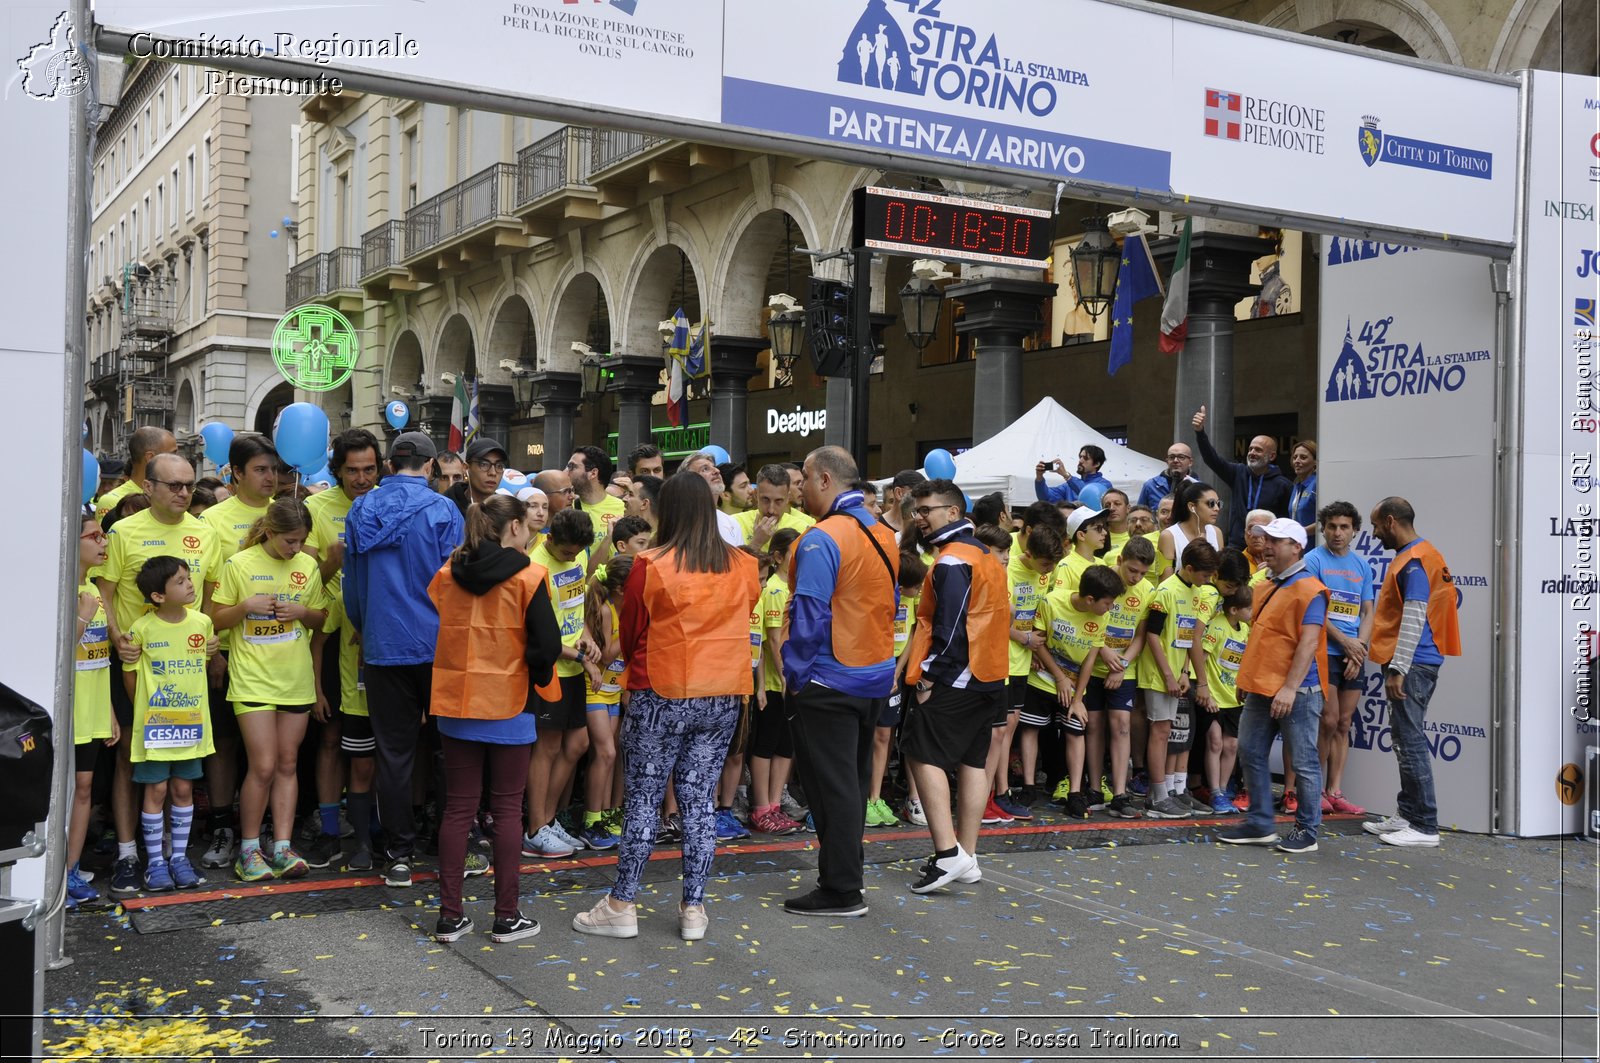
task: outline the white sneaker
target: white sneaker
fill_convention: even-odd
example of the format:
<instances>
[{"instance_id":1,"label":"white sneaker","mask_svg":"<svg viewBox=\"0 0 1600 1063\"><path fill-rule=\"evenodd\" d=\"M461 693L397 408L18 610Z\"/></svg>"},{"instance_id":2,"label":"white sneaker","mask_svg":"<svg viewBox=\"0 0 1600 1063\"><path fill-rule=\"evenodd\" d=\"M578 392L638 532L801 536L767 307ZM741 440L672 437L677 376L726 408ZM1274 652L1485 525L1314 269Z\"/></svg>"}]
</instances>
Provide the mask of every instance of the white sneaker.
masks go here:
<instances>
[{"instance_id":1,"label":"white sneaker","mask_svg":"<svg viewBox=\"0 0 1600 1063\"><path fill-rule=\"evenodd\" d=\"M914 825L927 826L927 819L922 805L919 799L908 799L906 806L906 819Z\"/></svg>"},{"instance_id":2,"label":"white sneaker","mask_svg":"<svg viewBox=\"0 0 1600 1063\"><path fill-rule=\"evenodd\" d=\"M1390 845L1406 847L1426 847L1437 848L1440 844L1438 833L1430 834L1424 833L1408 825L1399 829L1382 833L1379 840Z\"/></svg>"},{"instance_id":3,"label":"white sneaker","mask_svg":"<svg viewBox=\"0 0 1600 1063\"><path fill-rule=\"evenodd\" d=\"M921 875L910 887L914 893L922 894L930 892L971 873L977 867L976 858L958 845L955 854L944 858L930 857L921 869Z\"/></svg>"},{"instance_id":4,"label":"white sneaker","mask_svg":"<svg viewBox=\"0 0 1600 1063\"><path fill-rule=\"evenodd\" d=\"M973 858L973 862L971 870L962 874L957 876L956 881L963 884L974 884L982 881L983 875L981 867L977 861L976 854L972 854Z\"/></svg>"},{"instance_id":5,"label":"white sneaker","mask_svg":"<svg viewBox=\"0 0 1600 1063\"><path fill-rule=\"evenodd\" d=\"M1368 821L1363 824L1363 829L1368 833L1380 836L1409 829L1410 825L1406 819L1397 814L1375 821Z\"/></svg>"},{"instance_id":6,"label":"white sneaker","mask_svg":"<svg viewBox=\"0 0 1600 1063\"><path fill-rule=\"evenodd\" d=\"M554 820L544 828L551 832L552 836L564 845L574 851L587 850L588 844L566 832L558 820Z\"/></svg>"},{"instance_id":7,"label":"white sneaker","mask_svg":"<svg viewBox=\"0 0 1600 1063\"><path fill-rule=\"evenodd\" d=\"M806 807L798 802L791 794L787 784L783 789L780 802L780 807L784 814L795 821L803 822L808 811Z\"/></svg>"}]
</instances>

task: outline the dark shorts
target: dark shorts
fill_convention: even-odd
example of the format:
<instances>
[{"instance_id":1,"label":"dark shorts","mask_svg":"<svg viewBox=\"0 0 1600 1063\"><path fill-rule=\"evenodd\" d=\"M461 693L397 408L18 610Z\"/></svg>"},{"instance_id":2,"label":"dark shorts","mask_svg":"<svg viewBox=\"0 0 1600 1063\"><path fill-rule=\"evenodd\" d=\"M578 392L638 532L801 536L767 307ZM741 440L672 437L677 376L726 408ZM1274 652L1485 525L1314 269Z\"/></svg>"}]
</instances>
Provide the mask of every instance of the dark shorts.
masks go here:
<instances>
[{"instance_id":1,"label":"dark shorts","mask_svg":"<svg viewBox=\"0 0 1600 1063\"><path fill-rule=\"evenodd\" d=\"M902 686L887 698L874 700L877 706L876 717L876 726L880 728L892 728L900 722L904 714L904 708L913 696L911 688Z\"/></svg>"},{"instance_id":2,"label":"dark shorts","mask_svg":"<svg viewBox=\"0 0 1600 1063\"><path fill-rule=\"evenodd\" d=\"M584 674L573 676L560 676L559 681L561 696L560 701L550 702L534 697L534 711L538 732L542 736L555 733L587 728L587 692Z\"/></svg>"},{"instance_id":3,"label":"dark shorts","mask_svg":"<svg viewBox=\"0 0 1600 1063\"><path fill-rule=\"evenodd\" d=\"M1027 675L1008 677L1003 695L999 701L993 723L993 727L1005 727L1013 714L1020 714L1026 702L1027 686Z\"/></svg>"},{"instance_id":4,"label":"dark shorts","mask_svg":"<svg viewBox=\"0 0 1600 1063\"><path fill-rule=\"evenodd\" d=\"M202 758L190 758L176 761L156 760L147 760L132 765L132 779L134 783L144 785L166 782L170 777L193 782L203 777Z\"/></svg>"},{"instance_id":5,"label":"dark shorts","mask_svg":"<svg viewBox=\"0 0 1600 1063\"><path fill-rule=\"evenodd\" d=\"M96 768L99 758L100 752L104 747L103 741L99 739L92 739L87 741L76 743L74 749L74 770L78 773L93 772Z\"/></svg>"},{"instance_id":6,"label":"dark shorts","mask_svg":"<svg viewBox=\"0 0 1600 1063\"><path fill-rule=\"evenodd\" d=\"M375 740L369 715L340 714L340 747L345 754L353 758L359 757L370 758L375 756Z\"/></svg>"},{"instance_id":7,"label":"dark shorts","mask_svg":"<svg viewBox=\"0 0 1600 1063\"><path fill-rule=\"evenodd\" d=\"M742 755L747 746L751 727L751 718L754 708L751 703L753 698L739 697L740 706L738 719L728 747L728 756Z\"/></svg>"},{"instance_id":8,"label":"dark shorts","mask_svg":"<svg viewBox=\"0 0 1600 1063\"><path fill-rule=\"evenodd\" d=\"M776 757L793 758L793 745L783 691L767 690L765 708L752 710L748 751L748 756L755 758L768 759Z\"/></svg>"},{"instance_id":9,"label":"dark shorts","mask_svg":"<svg viewBox=\"0 0 1600 1063\"><path fill-rule=\"evenodd\" d=\"M1076 725L1069 717L1066 710L1059 703L1057 695L1038 688L1029 686L1026 692L1026 704L1021 713L1021 723L1036 727L1045 727L1053 723L1063 728L1073 735L1083 734L1087 726Z\"/></svg>"},{"instance_id":10,"label":"dark shorts","mask_svg":"<svg viewBox=\"0 0 1600 1063\"><path fill-rule=\"evenodd\" d=\"M1329 684L1334 690L1339 692L1364 689L1364 674L1358 673L1354 678L1346 679L1344 675L1344 669L1346 658L1342 655L1330 653L1328 657L1329 679Z\"/></svg>"},{"instance_id":11,"label":"dark shorts","mask_svg":"<svg viewBox=\"0 0 1600 1063\"><path fill-rule=\"evenodd\" d=\"M123 668L120 663L115 663L110 690L113 713L119 724L125 741L130 732L133 718L133 707L131 698L126 689Z\"/></svg>"},{"instance_id":12,"label":"dark shorts","mask_svg":"<svg viewBox=\"0 0 1600 1063\"><path fill-rule=\"evenodd\" d=\"M227 682L226 677L220 686L208 687L208 703L209 717L212 728L213 739L239 736L240 732L232 702L227 697Z\"/></svg>"},{"instance_id":13,"label":"dark shorts","mask_svg":"<svg viewBox=\"0 0 1600 1063\"><path fill-rule=\"evenodd\" d=\"M1092 676L1085 691L1084 702L1090 712L1115 711L1132 712L1136 684L1126 678L1115 691L1107 689L1103 678Z\"/></svg>"},{"instance_id":14,"label":"dark shorts","mask_svg":"<svg viewBox=\"0 0 1600 1063\"><path fill-rule=\"evenodd\" d=\"M1186 695L1179 699L1168 740L1168 754L1180 755L1190 752L1192 734L1195 730L1196 714L1205 715L1204 710L1200 709L1190 696Z\"/></svg>"},{"instance_id":15,"label":"dark shorts","mask_svg":"<svg viewBox=\"0 0 1600 1063\"><path fill-rule=\"evenodd\" d=\"M1230 708L1221 708L1214 714L1209 714L1220 729L1225 737L1237 738L1239 733L1239 726L1242 713L1242 706ZM1209 730L1209 723L1205 729Z\"/></svg>"},{"instance_id":16,"label":"dark shorts","mask_svg":"<svg viewBox=\"0 0 1600 1063\"><path fill-rule=\"evenodd\" d=\"M901 745L902 753L910 759L947 770L963 766L982 770L986 766L996 702L1004 703L1003 689L975 691L935 684L927 700L919 705L914 700L908 705Z\"/></svg>"}]
</instances>

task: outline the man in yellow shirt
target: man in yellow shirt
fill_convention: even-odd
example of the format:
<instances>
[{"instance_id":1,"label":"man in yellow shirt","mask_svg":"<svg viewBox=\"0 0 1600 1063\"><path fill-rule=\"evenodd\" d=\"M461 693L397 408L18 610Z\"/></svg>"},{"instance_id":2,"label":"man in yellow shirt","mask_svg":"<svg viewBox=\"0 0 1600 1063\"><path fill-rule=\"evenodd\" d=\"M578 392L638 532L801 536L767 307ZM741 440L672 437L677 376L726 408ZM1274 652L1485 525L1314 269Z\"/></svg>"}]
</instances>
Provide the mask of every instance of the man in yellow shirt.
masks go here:
<instances>
[{"instance_id":1,"label":"man in yellow shirt","mask_svg":"<svg viewBox=\"0 0 1600 1063\"><path fill-rule=\"evenodd\" d=\"M625 513L625 504L622 499L607 492L612 470L611 462L601 448L590 445L575 450L565 468L575 495L575 507L590 514L595 536L591 549L609 540L612 527Z\"/></svg>"},{"instance_id":2,"label":"man in yellow shirt","mask_svg":"<svg viewBox=\"0 0 1600 1063\"><path fill-rule=\"evenodd\" d=\"M757 475L755 508L736 514L733 519L739 526L748 544L758 550L765 550L775 532L786 527L802 534L816 522L795 510L791 502L790 478L788 466L780 464L770 464L761 468Z\"/></svg>"},{"instance_id":3,"label":"man in yellow shirt","mask_svg":"<svg viewBox=\"0 0 1600 1063\"><path fill-rule=\"evenodd\" d=\"M123 497L144 492L143 484L146 479L148 462L157 455L177 452L176 439L170 431L156 426L145 426L136 430L129 438L129 475L123 483L99 496L94 502L96 519L103 519Z\"/></svg>"},{"instance_id":4,"label":"man in yellow shirt","mask_svg":"<svg viewBox=\"0 0 1600 1063\"><path fill-rule=\"evenodd\" d=\"M345 550L345 522L354 500L368 492L379 483L379 445L375 436L365 429L347 429L333 439L330 468L337 481L335 486L306 499L307 510L312 514L313 526L305 546L318 556L322 579L327 582L342 567Z\"/></svg>"},{"instance_id":5,"label":"man in yellow shirt","mask_svg":"<svg viewBox=\"0 0 1600 1063\"><path fill-rule=\"evenodd\" d=\"M151 609L145 595L137 586L137 575L149 557L174 556L187 563L195 586L208 592L218 566L218 537L212 527L187 512L196 478L188 462L176 454L159 453L147 459L141 490L151 495L151 507L117 522L108 535L107 559L95 581L108 607L106 635L124 663L137 662L140 653L127 636L135 620ZM112 894L127 895L140 889L135 836L136 820L130 749L133 712L132 698L120 683L112 685L112 704L122 730L112 790L113 817L118 841L118 859L111 888ZM198 599L190 608L199 609L202 603Z\"/></svg>"}]
</instances>

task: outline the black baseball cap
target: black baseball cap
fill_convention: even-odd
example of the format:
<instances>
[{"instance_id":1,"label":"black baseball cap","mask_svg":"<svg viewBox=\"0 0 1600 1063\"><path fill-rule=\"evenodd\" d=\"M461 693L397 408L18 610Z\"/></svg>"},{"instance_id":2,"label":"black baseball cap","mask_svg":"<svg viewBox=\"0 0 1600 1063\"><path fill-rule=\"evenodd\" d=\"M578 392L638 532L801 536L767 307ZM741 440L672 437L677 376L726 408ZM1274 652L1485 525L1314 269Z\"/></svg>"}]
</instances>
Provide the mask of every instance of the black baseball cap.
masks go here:
<instances>
[{"instance_id":1,"label":"black baseball cap","mask_svg":"<svg viewBox=\"0 0 1600 1063\"><path fill-rule=\"evenodd\" d=\"M465 453L465 459L468 463L487 458L491 453L499 452L503 458L508 457L508 451L496 440L479 435L468 444Z\"/></svg>"},{"instance_id":2,"label":"black baseball cap","mask_svg":"<svg viewBox=\"0 0 1600 1063\"><path fill-rule=\"evenodd\" d=\"M398 458L416 457L437 458L437 447L429 436L421 432L403 432L391 443L388 453L388 459L392 461Z\"/></svg>"}]
</instances>

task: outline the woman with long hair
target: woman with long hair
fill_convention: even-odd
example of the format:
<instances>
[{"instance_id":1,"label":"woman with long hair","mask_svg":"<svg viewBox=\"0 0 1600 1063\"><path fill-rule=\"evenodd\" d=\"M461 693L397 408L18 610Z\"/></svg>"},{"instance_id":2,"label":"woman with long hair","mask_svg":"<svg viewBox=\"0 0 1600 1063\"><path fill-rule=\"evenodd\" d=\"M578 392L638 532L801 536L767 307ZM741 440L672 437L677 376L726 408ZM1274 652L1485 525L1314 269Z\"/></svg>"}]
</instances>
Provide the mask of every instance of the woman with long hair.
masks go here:
<instances>
[{"instance_id":1,"label":"woman with long hair","mask_svg":"<svg viewBox=\"0 0 1600 1063\"><path fill-rule=\"evenodd\" d=\"M1181 485L1175 497L1173 509L1173 522L1160 535L1158 548L1166 563L1165 570L1174 571L1180 567L1178 561L1189 542L1201 538L1219 551L1223 545L1222 536L1218 526L1221 510L1221 504L1217 491L1209 485L1198 481L1190 481Z\"/></svg>"},{"instance_id":2,"label":"woman with long hair","mask_svg":"<svg viewBox=\"0 0 1600 1063\"><path fill-rule=\"evenodd\" d=\"M703 897L715 850L714 794L745 699L753 690L749 649L749 617L761 593L756 559L725 543L718 532L716 502L706 481L693 473L679 473L663 484L658 502L658 546L637 555L622 593L621 640L631 694L621 734L626 802L616 881L609 893L572 921L575 931L623 939L638 936L635 900L643 869L650 856L668 776L672 776L683 827L683 899L679 909L679 930L684 941L703 938L708 924Z\"/></svg>"},{"instance_id":3,"label":"woman with long hair","mask_svg":"<svg viewBox=\"0 0 1600 1063\"><path fill-rule=\"evenodd\" d=\"M1317 515L1318 448L1316 442L1308 439L1297 442L1291 451L1291 464L1294 474L1294 480L1291 496L1289 517L1306 529L1309 549L1318 528Z\"/></svg>"},{"instance_id":4,"label":"woman with long hair","mask_svg":"<svg viewBox=\"0 0 1600 1063\"><path fill-rule=\"evenodd\" d=\"M540 924L519 912L521 812L536 725L533 711L561 650L561 637L548 590L545 570L529 560L528 543L532 534L525 502L509 495L496 494L468 509L465 541L434 576L427 590L441 618L432 672L430 711L437 721L445 766L446 806L439 834L441 912L434 937L441 942L455 941L474 928L461 905L468 835L478 810L487 763L495 876L495 918L490 939L500 943L537 935Z\"/></svg>"}]
</instances>

